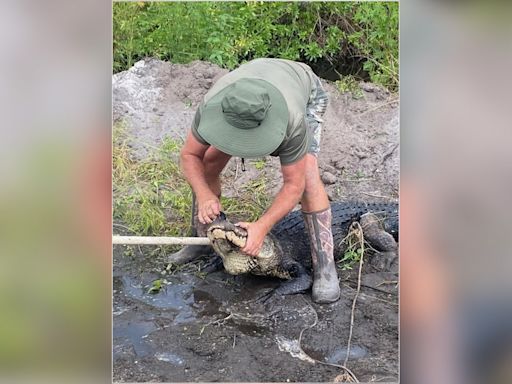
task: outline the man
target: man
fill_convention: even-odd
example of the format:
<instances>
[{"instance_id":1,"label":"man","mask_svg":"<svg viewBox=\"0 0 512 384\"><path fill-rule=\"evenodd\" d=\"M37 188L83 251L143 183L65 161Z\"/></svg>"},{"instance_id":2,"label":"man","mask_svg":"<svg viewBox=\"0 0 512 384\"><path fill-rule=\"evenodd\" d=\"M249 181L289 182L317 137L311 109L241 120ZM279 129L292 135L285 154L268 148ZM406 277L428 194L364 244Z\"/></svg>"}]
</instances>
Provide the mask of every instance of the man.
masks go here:
<instances>
[{"instance_id":1,"label":"man","mask_svg":"<svg viewBox=\"0 0 512 384\"><path fill-rule=\"evenodd\" d=\"M197 235L205 236L207 225L213 221L221 211L220 197L221 189L219 175L232 156L244 158L255 158L267 156L279 156L283 178L283 185L269 208L257 221L252 223L243 222L236 224L248 230L247 244L242 251L254 257L258 255L265 237L274 225L300 202L311 245L314 280L312 291L313 301L320 303L329 303L338 300L340 293L338 278L333 256L333 245L330 204L319 174L317 156L318 156L322 121L320 117L325 111L328 99L317 77L306 64L280 59L256 59L223 76L205 96L197 111L190 131L181 152L181 165L183 172L195 195L193 206L193 225ZM170 257L170 261L185 261L207 252L207 246L192 245L184 248Z\"/></svg>"}]
</instances>

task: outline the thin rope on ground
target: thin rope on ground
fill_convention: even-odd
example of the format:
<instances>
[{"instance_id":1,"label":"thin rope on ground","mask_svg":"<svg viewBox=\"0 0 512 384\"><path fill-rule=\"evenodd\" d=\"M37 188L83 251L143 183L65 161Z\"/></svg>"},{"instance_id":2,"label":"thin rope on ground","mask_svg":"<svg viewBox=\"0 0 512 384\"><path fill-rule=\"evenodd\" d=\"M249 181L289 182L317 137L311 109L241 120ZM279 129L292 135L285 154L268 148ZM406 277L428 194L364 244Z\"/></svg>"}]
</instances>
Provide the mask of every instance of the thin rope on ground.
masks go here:
<instances>
[{"instance_id":1,"label":"thin rope on ground","mask_svg":"<svg viewBox=\"0 0 512 384\"><path fill-rule=\"evenodd\" d=\"M299 335L298 342L299 347L302 352L303 353L316 363L343 369L349 377L353 382L359 383L359 381L354 373L348 368L344 365L337 364L325 362L320 360L318 360L312 357L304 351L301 344L303 333L307 330L311 329L317 325L318 321L318 315L315 309L304 299L306 303L315 315L315 320L312 325L306 327L306 328L302 329Z\"/></svg>"},{"instance_id":2,"label":"thin rope on ground","mask_svg":"<svg viewBox=\"0 0 512 384\"><path fill-rule=\"evenodd\" d=\"M347 363L349 358L351 342L353 331L355 307L356 305L357 299L359 295L361 284L361 280L362 268L364 257L364 238L363 231L361 225L357 222L354 223L358 227L359 233L359 238L361 249L360 263L359 264L358 279L356 293L353 300L351 312L351 318L349 331L349 335L347 345L347 349L346 356L344 362L344 367Z\"/></svg>"}]
</instances>

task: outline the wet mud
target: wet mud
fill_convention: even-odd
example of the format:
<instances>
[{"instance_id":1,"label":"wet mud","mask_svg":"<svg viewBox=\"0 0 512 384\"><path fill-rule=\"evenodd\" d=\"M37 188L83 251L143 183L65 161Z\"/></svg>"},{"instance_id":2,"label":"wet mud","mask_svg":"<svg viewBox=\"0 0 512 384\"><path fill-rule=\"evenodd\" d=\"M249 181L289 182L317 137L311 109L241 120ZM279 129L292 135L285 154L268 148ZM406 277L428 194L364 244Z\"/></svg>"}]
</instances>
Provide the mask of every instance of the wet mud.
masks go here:
<instances>
[{"instance_id":1,"label":"wet mud","mask_svg":"<svg viewBox=\"0 0 512 384\"><path fill-rule=\"evenodd\" d=\"M114 381L134 382L165 381L238 382L242 381L263 382L330 382L343 371L339 368L319 363L343 364L346 357L351 308L357 282L356 271L340 271L342 291L341 299L334 304L318 305L312 302L309 293L272 298L263 305L253 300L280 283L280 279L249 276L231 276L222 271L211 273L205 276L192 266L187 270L165 275L165 254L151 255L134 247L129 253L126 246L116 246L114 250L113 343ZM379 380L391 382L398 379L398 304L396 283L392 283L394 273L365 273L355 312L355 318L349 359L347 365L361 381ZM147 293L156 279L166 280L159 293ZM302 329L301 351L297 349L299 337Z\"/></svg>"}]
</instances>

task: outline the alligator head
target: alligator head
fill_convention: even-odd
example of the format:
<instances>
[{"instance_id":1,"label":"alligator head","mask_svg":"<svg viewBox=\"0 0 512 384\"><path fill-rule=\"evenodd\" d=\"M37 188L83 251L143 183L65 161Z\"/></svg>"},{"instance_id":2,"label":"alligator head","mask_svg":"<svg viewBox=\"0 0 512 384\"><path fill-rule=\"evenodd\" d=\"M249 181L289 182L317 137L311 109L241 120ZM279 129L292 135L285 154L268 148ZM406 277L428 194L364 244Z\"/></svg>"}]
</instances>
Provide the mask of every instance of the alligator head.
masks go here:
<instances>
[{"instance_id":1,"label":"alligator head","mask_svg":"<svg viewBox=\"0 0 512 384\"><path fill-rule=\"evenodd\" d=\"M250 272L255 274L268 275L274 275L273 271L281 264L282 251L273 236L267 235L265 239L261 250L257 257L250 256L241 251L246 243L248 234L246 230L232 223L222 214L212 223L208 226L207 235L213 248L222 259L226 271L231 274L236 275Z\"/></svg>"}]
</instances>

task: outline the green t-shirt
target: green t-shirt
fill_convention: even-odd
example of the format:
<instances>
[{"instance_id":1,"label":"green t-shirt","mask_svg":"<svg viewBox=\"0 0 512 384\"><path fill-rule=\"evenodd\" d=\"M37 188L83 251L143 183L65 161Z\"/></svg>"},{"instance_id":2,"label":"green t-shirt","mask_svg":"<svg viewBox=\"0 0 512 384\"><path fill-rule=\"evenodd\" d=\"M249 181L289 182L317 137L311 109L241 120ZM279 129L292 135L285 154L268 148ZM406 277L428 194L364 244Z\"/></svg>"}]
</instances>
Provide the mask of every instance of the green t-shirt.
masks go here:
<instances>
[{"instance_id":1,"label":"green t-shirt","mask_svg":"<svg viewBox=\"0 0 512 384\"><path fill-rule=\"evenodd\" d=\"M209 144L198 134L198 128L201 117L202 110L209 99L226 87L236 81L243 78L255 78L265 80L275 86L282 94L286 101L289 113L288 127L283 142L270 156L280 156L281 164L290 164L300 159L308 152L310 140L305 118L307 106L311 92L315 87L314 74L309 66L302 63L281 59L256 59L243 65L219 79L204 97L196 112L192 125L192 133L197 140L203 144Z\"/></svg>"}]
</instances>

